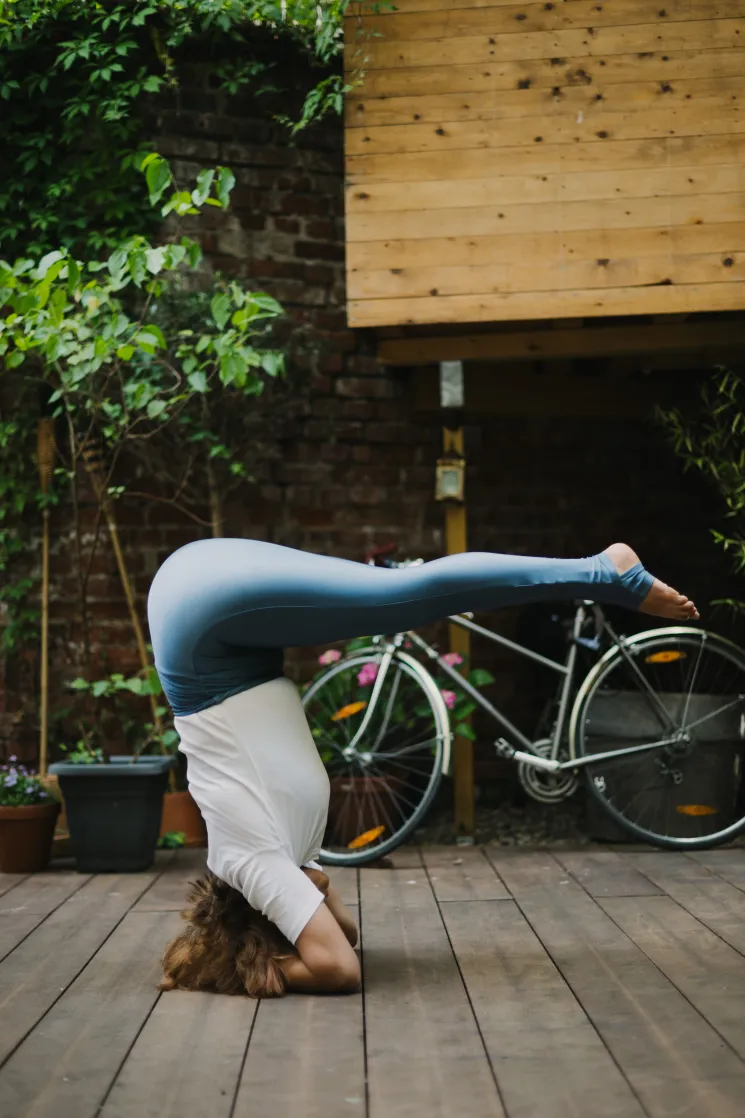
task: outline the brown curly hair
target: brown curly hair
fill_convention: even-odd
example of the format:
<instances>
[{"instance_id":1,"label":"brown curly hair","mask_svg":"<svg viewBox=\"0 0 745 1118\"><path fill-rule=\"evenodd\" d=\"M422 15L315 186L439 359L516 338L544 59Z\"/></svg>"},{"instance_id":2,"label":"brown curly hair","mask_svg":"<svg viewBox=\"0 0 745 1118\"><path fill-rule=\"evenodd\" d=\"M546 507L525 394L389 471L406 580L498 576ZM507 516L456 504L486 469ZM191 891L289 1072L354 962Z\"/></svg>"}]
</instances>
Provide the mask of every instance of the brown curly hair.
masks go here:
<instances>
[{"instance_id":1,"label":"brown curly hair","mask_svg":"<svg viewBox=\"0 0 745 1118\"><path fill-rule=\"evenodd\" d=\"M166 947L162 961L164 975L159 985L160 990L180 989L209 991L231 995L242 994L257 998L282 996L286 991L286 984L279 961L297 953L294 948L273 923L250 906L241 893L209 872L193 883L188 906L181 914L188 926Z\"/></svg>"}]
</instances>

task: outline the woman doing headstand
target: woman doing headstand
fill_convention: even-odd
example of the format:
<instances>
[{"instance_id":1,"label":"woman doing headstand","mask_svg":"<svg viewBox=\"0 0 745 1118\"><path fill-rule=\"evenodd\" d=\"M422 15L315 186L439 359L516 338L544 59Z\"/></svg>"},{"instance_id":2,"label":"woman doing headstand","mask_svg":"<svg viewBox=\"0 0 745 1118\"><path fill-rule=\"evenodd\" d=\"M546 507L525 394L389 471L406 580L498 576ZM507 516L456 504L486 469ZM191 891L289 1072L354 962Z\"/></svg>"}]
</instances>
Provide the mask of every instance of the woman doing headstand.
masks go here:
<instances>
[{"instance_id":1,"label":"woman doing headstand","mask_svg":"<svg viewBox=\"0 0 745 1118\"><path fill-rule=\"evenodd\" d=\"M149 595L148 614L155 661L188 762L188 786L205 819L208 835L208 865L215 877L197 888L189 931L173 942L165 955L166 987L181 985L263 994L296 991L337 991L357 988L360 976L354 923L317 863L326 824L330 787L295 687L283 674L283 650L286 646L323 644L373 633L394 633L414 629L452 614L549 600L587 598L673 619L697 619L694 603L648 574L632 550L621 543L587 559L550 559L483 553L460 554L407 568L385 569L244 539L212 539L189 544L169 557L157 573ZM220 956L235 982L215 979L217 947L210 921L221 920ZM253 940L243 933L253 914Z\"/></svg>"}]
</instances>

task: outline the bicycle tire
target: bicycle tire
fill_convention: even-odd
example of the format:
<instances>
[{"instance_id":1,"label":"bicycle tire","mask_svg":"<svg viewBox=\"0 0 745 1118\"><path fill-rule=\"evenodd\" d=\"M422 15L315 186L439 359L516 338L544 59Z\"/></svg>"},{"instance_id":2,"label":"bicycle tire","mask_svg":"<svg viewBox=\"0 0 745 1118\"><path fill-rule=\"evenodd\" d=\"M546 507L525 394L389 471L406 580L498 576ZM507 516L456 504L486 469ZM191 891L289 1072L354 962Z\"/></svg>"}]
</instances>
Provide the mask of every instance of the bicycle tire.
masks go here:
<instances>
[{"instance_id":1,"label":"bicycle tire","mask_svg":"<svg viewBox=\"0 0 745 1118\"><path fill-rule=\"evenodd\" d=\"M714 732L715 724L702 734L702 726L716 717L722 718L724 706L695 721L696 733L688 715L693 693L701 700L715 697L689 690L678 732L687 729L694 742L689 746L682 744L661 750L640 753L631 758L584 766L584 776L589 793L611 819L636 840L666 849L689 850L713 848L729 841L745 831L745 815L740 815L719 830L698 834L662 833L650 825L643 826L609 798L607 781L600 770L615 765L615 776L610 777L622 789L624 777L618 778L621 766L646 766L660 784L681 788L676 794L680 802L673 804L673 812L658 805L659 815L673 821L683 831L687 825L679 815L703 818L719 811L697 802L684 803L686 790L695 784L695 767L690 764L686 775L686 761L696 755L700 763L703 753L699 747L707 740L705 734ZM642 632L623 640L623 646L637 663L660 665L681 662L694 650L698 649L694 663L700 664L704 649L718 655L745 679L745 654L737 645L713 633L687 626L671 626ZM603 732L608 733L608 716L598 704L602 696L606 712L615 692L609 686L604 693L602 688L611 682L611 677L622 678L624 667L628 678L634 678L625 656L618 645L614 645L591 670L579 688L570 718L569 737L571 756L578 758L592 755L589 727L595 725L599 741ZM729 748L737 783L733 791L739 788L740 802L733 798L732 808L735 813L743 810L742 754L745 749L745 688L741 694L738 688L732 701L732 720L739 719L739 729L732 734L736 740L709 738L710 743ZM612 732L611 739L625 733L629 743L634 720L639 715L640 705L638 700L630 708L626 699L625 721L620 733ZM682 703L678 692L662 690L658 695L670 715ZM721 747L715 763L726 766L728 753ZM635 801L643 803L643 793L635 792ZM684 754L671 752L685 748L690 750ZM650 734L646 727L642 739L647 740ZM668 733L658 726L656 733ZM647 697L646 702L651 709L652 701ZM687 789L680 787L687 781Z\"/></svg>"},{"instance_id":2,"label":"bicycle tire","mask_svg":"<svg viewBox=\"0 0 745 1118\"><path fill-rule=\"evenodd\" d=\"M430 807L437 793L444 771L448 769L452 736L447 708L434 679L421 663L401 650L396 650L390 668L398 667L411 680L418 684L426 698L432 712L434 727L433 740L435 744L431 774L421 799L409 818L384 840L358 850L336 850L325 847L320 852L320 862L329 865L355 867L364 865L383 857L402 845L415 829ZM370 648L360 650L336 663L311 684L302 696L303 706L308 710L323 688L328 687L343 672L359 672L365 665L380 664L382 650ZM315 727L311 727L318 744Z\"/></svg>"}]
</instances>

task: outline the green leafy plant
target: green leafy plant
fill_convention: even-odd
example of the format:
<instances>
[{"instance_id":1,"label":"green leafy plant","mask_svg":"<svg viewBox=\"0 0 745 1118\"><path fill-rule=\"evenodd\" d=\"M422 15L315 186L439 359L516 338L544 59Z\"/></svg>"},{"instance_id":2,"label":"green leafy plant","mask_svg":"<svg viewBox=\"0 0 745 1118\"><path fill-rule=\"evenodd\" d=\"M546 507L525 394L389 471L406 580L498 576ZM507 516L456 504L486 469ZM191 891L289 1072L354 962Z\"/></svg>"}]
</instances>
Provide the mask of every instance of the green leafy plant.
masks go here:
<instances>
[{"instance_id":1,"label":"green leafy plant","mask_svg":"<svg viewBox=\"0 0 745 1118\"><path fill-rule=\"evenodd\" d=\"M155 749L164 753L173 752L177 747L180 740L166 706L161 701L163 690L155 667L149 667L132 676L126 677L120 673L113 673L102 679L91 681L78 677L71 682L70 686L73 691L88 694L95 700L114 700L123 694L144 697L155 697L157 702L156 711L159 721L142 721L137 723L137 740L134 751L134 757Z\"/></svg>"},{"instance_id":2,"label":"green leafy plant","mask_svg":"<svg viewBox=\"0 0 745 1118\"><path fill-rule=\"evenodd\" d=\"M185 846L186 836L184 832L168 832L159 838L156 846L160 849L177 849Z\"/></svg>"},{"instance_id":3,"label":"green leafy plant","mask_svg":"<svg viewBox=\"0 0 745 1118\"><path fill-rule=\"evenodd\" d=\"M306 127L329 112L340 112L346 83L341 73L342 25L350 0L134 0L91 3L87 0L8 0L0 9L0 251L39 255L57 246L94 255L155 224L155 216L143 204L137 180L138 157L161 95L178 91L183 72L192 69L197 55L210 79L210 94L262 98L269 94L289 105L297 99L296 83L305 83L298 112L275 112L295 130ZM279 63L283 47L296 53L292 89L283 89Z\"/></svg>"},{"instance_id":4,"label":"green leafy plant","mask_svg":"<svg viewBox=\"0 0 745 1118\"><path fill-rule=\"evenodd\" d=\"M137 499L163 500L178 506L191 485L193 499L210 501L213 534L222 534L221 469L232 479L244 480L248 472L221 437L217 417L263 390L264 379L280 376L285 366L282 352L268 344L267 324L281 315L281 306L267 294L248 292L238 284L206 279L198 270L201 256L198 244L179 233L177 224L170 240L157 244L140 234L128 238L103 262L78 260L67 250L57 249L38 260L0 261L0 300L7 311L0 321L0 353L6 372L16 370L26 384L43 393L68 441L66 468L76 511L78 476L82 466L98 505L98 521L108 528L128 606L143 672L142 680L108 680L100 695L126 690L149 697L152 719L144 727L146 747L156 739L164 750L171 747L176 735L164 721L165 709L148 679L151 667L118 534L115 506L129 491L115 472L136 454L152 465L159 451L182 465L175 493L134 493ZM226 206L234 180L228 169L221 167L201 172L188 192L174 182L168 162L153 154L142 161L152 203L174 220L197 214L203 205ZM192 280L211 283L202 317L188 327L172 322L167 330L156 321L159 300L179 299ZM85 634L87 581L99 532L96 526L88 560L83 558L81 532L77 532L81 612ZM27 429L8 428L7 489L13 490L12 433L18 439L28 437ZM1 537L12 547L12 520L6 515ZM177 452L185 442L192 451L187 457ZM209 493L195 480L205 476Z\"/></svg>"},{"instance_id":5,"label":"green leafy plant","mask_svg":"<svg viewBox=\"0 0 745 1118\"><path fill-rule=\"evenodd\" d=\"M685 414L679 409L658 409L657 416L686 469L698 471L711 483L722 503L724 529L712 528L712 538L731 556L736 572L745 574L745 382L740 375L727 368L718 368L702 385L700 407L694 414ZM713 604L724 604L745 611L745 600L722 599Z\"/></svg>"},{"instance_id":6,"label":"green leafy plant","mask_svg":"<svg viewBox=\"0 0 745 1118\"><path fill-rule=\"evenodd\" d=\"M8 763L0 766L0 806L20 807L48 802L51 798L47 790L38 775L29 771L26 767L18 762L16 757L12 756Z\"/></svg>"},{"instance_id":7,"label":"green leafy plant","mask_svg":"<svg viewBox=\"0 0 745 1118\"><path fill-rule=\"evenodd\" d=\"M61 743L59 748L69 763L81 765L106 763L107 759L102 749L92 744L92 734L90 733L81 738L71 746Z\"/></svg>"}]
</instances>

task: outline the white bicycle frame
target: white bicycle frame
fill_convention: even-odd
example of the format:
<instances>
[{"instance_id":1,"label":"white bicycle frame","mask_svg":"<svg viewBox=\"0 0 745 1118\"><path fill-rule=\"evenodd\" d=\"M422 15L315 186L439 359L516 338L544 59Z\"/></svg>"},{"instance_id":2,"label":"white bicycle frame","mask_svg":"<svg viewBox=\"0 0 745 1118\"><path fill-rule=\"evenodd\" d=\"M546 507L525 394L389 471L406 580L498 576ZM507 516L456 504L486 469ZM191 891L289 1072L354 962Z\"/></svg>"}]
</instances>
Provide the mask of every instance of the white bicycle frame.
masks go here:
<instances>
[{"instance_id":1,"label":"white bicycle frame","mask_svg":"<svg viewBox=\"0 0 745 1118\"><path fill-rule=\"evenodd\" d=\"M636 665L633 652L634 644L653 634L658 635L662 630L648 630L629 638L617 636L596 604L588 600L577 604L567 658L563 663L546 657L474 622L472 614L453 615L450 622L546 667L563 676L549 758L540 755L533 742L415 631L400 633L391 638L380 635L371 639L376 648L385 640L373 689L361 724L344 752L347 757L357 752L357 744L366 732L393 662L404 659L411 665L423 669L419 662L401 650L407 640L451 678L457 687L468 694L521 748L517 748L501 736L495 743L498 752L506 758L540 770L557 773L603 762L609 759L659 749L688 740L685 727L676 730L669 713ZM669 736L653 741L580 757L574 754L574 733L570 732L570 758L564 762L558 759L572 696L578 650L582 646L595 650L600 649L600 635L603 631L610 636L613 644L589 674L576 699L571 716L571 731L575 728L578 708L585 689L608 658L620 651L637 677ZM581 636L590 610L595 615L596 629L595 639ZM442 772L449 772L450 747L453 735L451 731L444 750ZM378 739L382 739L387 728L395 697L393 691ZM679 627L669 627L664 632L677 635L700 631ZM445 706L446 725L450 719Z\"/></svg>"}]
</instances>

